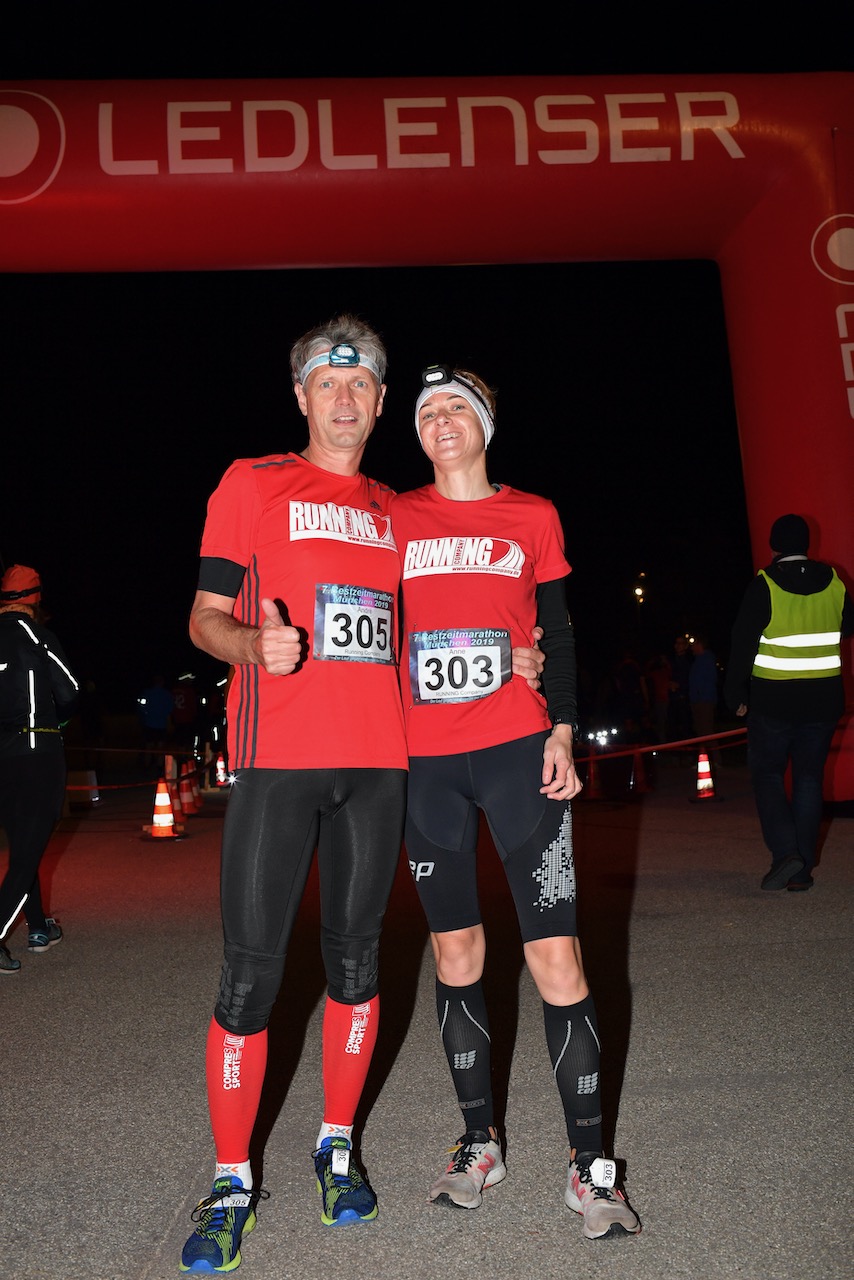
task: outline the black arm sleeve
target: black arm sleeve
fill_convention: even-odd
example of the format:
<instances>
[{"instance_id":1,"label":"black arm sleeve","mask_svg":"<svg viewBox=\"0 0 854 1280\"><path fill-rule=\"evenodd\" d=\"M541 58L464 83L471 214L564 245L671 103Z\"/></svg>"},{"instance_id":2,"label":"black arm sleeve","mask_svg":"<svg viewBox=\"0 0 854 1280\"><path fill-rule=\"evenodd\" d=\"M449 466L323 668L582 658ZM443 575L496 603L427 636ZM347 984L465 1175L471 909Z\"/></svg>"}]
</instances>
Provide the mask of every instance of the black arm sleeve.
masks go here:
<instances>
[{"instance_id":1,"label":"black arm sleeve","mask_svg":"<svg viewBox=\"0 0 854 1280\"><path fill-rule=\"evenodd\" d=\"M244 566L222 558L201 557L197 589L234 598L238 596L246 570Z\"/></svg>"},{"instance_id":2,"label":"black arm sleeve","mask_svg":"<svg viewBox=\"0 0 854 1280\"><path fill-rule=\"evenodd\" d=\"M546 657L542 678L543 691L546 698L550 715L559 717L573 725L577 719L577 668L574 633L568 611L565 578L539 584L536 589L537 623L544 631L539 644Z\"/></svg>"}]
</instances>

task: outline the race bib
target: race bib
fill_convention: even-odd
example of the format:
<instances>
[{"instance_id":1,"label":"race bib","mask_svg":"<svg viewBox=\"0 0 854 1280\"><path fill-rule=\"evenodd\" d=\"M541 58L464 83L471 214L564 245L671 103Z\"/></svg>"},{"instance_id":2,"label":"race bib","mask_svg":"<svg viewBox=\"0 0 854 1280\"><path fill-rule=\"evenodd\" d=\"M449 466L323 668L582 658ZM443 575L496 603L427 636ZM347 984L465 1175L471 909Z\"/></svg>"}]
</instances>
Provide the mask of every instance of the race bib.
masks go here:
<instances>
[{"instance_id":1,"label":"race bib","mask_svg":"<svg viewBox=\"0 0 854 1280\"><path fill-rule=\"evenodd\" d=\"M369 662L393 665L396 661L394 646L394 602L392 594L371 588L341 584L318 584L316 588L313 655L316 659Z\"/></svg>"},{"instance_id":2,"label":"race bib","mask_svg":"<svg viewBox=\"0 0 854 1280\"><path fill-rule=\"evenodd\" d=\"M410 684L414 704L460 702L475 700L488 696L510 680L512 672L512 658L509 630L490 628L467 628L415 632L410 634Z\"/></svg>"}]
</instances>

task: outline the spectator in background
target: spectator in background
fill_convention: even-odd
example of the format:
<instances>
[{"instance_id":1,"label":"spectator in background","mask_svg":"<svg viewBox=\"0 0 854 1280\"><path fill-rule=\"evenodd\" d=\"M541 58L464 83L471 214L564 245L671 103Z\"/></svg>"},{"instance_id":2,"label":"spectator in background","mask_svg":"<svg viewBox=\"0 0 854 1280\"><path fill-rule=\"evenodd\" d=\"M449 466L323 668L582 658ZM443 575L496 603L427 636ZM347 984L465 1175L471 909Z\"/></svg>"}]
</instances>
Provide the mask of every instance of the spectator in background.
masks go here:
<instances>
[{"instance_id":1,"label":"spectator in background","mask_svg":"<svg viewBox=\"0 0 854 1280\"><path fill-rule=\"evenodd\" d=\"M649 708L649 701L647 687L644 681L642 668L634 652L628 647L624 647L612 673L612 710L624 742L635 743L642 741Z\"/></svg>"},{"instance_id":2,"label":"spectator in background","mask_svg":"<svg viewBox=\"0 0 854 1280\"><path fill-rule=\"evenodd\" d=\"M0 886L0 975L19 971L21 965L2 944L23 909L28 925L28 950L38 955L62 940L63 932L55 918L45 916L39 877L40 864L49 840L62 813L66 782L66 765L62 729L76 709L79 687L56 636L41 621L41 580L35 569L15 564L6 571L0 584L0 820L9 845L8 870Z\"/></svg>"},{"instance_id":3,"label":"spectator in background","mask_svg":"<svg viewBox=\"0 0 854 1280\"><path fill-rule=\"evenodd\" d=\"M150 684L138 698L138 707L143 739L144 750L141 757L141 764L145 767L162 768L164 754L166 750L174 701L173 694L167 689L163 674L154 674Z\"/></svg>"},{"instance_id":4,"label":"spectator in background","mask_svg":"<svg viewBox=\"0 0 854 1280\"><path fill-rule=\"evenodd\" d=\"M689 674L691 666L690 642L686 635L682 634L675 637L671 662L670 704L669 711L669 732L671 741L681 741L691 736L692 726L689 690Z\"/></svg>"},{"instance_id":5,"label":"spectator in background","mask_svg":"<svg viewBox=\"0 0 854 1280\"><path fill-rule=\"evenodd\" d=\"M807 891L812 887L822 809L823 774L834 731L845 708L840 639L854 634L854 602L831 565L808 558L809 528L801 515L787 514L776 519L769 534L773 559L748 585L733 627L730 656L724 688L726 702L738 717L747 717L748 762L763 837L773 862L760 883L763 890ZM786 790L786 772L791 767L791 797Z\"/></svg>"},{"instance_id":6,"label":"spectator in background","mask_svg":"<svg viewBox=\"0 0 854 1280\"><path fill-rule=\"evenodd\" d=\"M198 744L198 739L200 720L200 703L195 674L186 670L180 675L172 690L173 706L171 714L172 738L176 749L191 755Z\"/></svg>"},{"instance_id":7,"label":"spectator in background","mask_svg":"<svg viewBox=\"0 0 854 1280\"><path fill-rule=\"evenodd\" d=\"M689 672L689 696L693 736L697 738L712 739L715 733L719 692L717 660L714 652L709 648L706 635L698 631L690 642L693 659ZM717 766L721 764L720 752L709 741L707 745L709 757Z\"/></svg>"},{"instance_id":8,"label":"spectator in background","mask_svg":"<svg viewBox=\"0 0 854 1280\"><path fill-rule=\"evenodd\" d=\"M672 679L672 668L668 656L663 652L657 652L646 662L644 676L647 686L652 728L655 740L660 743L667 741L669 722L670 696Z\"/></svg>"}]
</instances>

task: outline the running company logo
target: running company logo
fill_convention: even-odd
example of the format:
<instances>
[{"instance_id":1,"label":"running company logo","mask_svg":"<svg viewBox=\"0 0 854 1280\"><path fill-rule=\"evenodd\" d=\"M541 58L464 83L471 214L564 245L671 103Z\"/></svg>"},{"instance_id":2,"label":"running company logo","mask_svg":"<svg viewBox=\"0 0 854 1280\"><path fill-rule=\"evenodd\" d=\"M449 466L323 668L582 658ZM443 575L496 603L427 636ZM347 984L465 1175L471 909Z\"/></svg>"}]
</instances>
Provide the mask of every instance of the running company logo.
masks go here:
<instances>
[{"instance_id":1,"label":"running company logo","mask_svg":"<svg viewBox=\"0 0 854 1280\"><path fill-rule=\"evenodd\" d=\"M450 536L441 538L412 540L407 543L403 563L403 578L407 579L420 576L462 573L483 573L519 577L525 562L524 552L516 541L487 537Z\"/></svg>"},{"instance_id":2,"label":"running company logo","mask_svg":"<svg viewBox=\"0 0 854 1280\"><path fill-rule=\"evenodd\" d=\"M429 877L433 872L435 866L434 862L415 862L410 859L409 866L412 874L416 882L423 878Z\"/></svg>"},{"instance_id":3,"label":"running company logo","mask_svg":"<svg viewBox=\"0 0 854 1280\"><path fill-rule=\"evenodd\" d=\"M242 1053L245 1043L245 1037L229 1035L225 1035L223 1041L223 1089L228 1090L239 1089L241 1084L240 1077L240 1072L242 1060Z\"/></svg>"},{"instance_id":4,"label":"running company logo","mask_svg":"<svg viewBox=\"0 0 854 1280\"><path fill-rule=\"evenodd\" d=\"M310 539L326 539L357 544L378 546L397 551L389 517L348 506L339 506L333 502L319 503L292 500L289 504L289 534L291 541Z\"/></svg>"},{"instance_id":5,"label":"running company logo","mask_svg":"<svg viewBox=\"0 0 854 1280\"><path fill-rule=\"evenodd\" d=\"M350 1030L345 1048L345 1053L357 1055L361 1053L362 1045L370 1017L370 1004L364 1003L352 1007Z\"/></svg>"}]
</instances>

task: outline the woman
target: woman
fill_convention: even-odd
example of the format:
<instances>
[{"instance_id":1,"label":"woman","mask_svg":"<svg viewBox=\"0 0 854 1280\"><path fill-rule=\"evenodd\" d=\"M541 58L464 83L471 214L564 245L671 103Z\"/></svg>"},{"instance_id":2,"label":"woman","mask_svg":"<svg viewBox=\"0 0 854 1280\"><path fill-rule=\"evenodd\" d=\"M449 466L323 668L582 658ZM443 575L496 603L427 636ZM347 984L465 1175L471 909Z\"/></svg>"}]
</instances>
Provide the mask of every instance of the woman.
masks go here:
<instances>
[{"instance_id":1,"label":"woman","mask_svg":"<svg viewBox=\"0 0 854 1280\"><path fill-rule=\"evenodd\" d=\"M393 523L402 559L404 641L401 667L410 767L405 843L430 931L436 966L437 1009L441 1033L465 1127L448 1166L428 1192L433 1203L471 1209L481 1205L483 1189L501 1181L507 1174L493 1114L489 1025L482 984L486 943L478 900L476 858L479 811L484 812L513 894L528 968L543 1000L546 1041L565 1114L570 1147L566 1205L583 1215L585 1236L592 1239L639 1232L640 1221L615 1183L615 1162L603 1159L597 1023L576 934L576 883L572 852L571 801L582 789L573 758L576 712L575 646L566 603L567 563L560 520L550 500L488 481L485 452L494 432L495 395L477 375L436 365L425 372L415 411L416 433L434 469L434 483L394 499ZM542 694L512 672L512 647L529 644L534 625L540 626L546 659Z\"/></svg>"}]
</instances>

